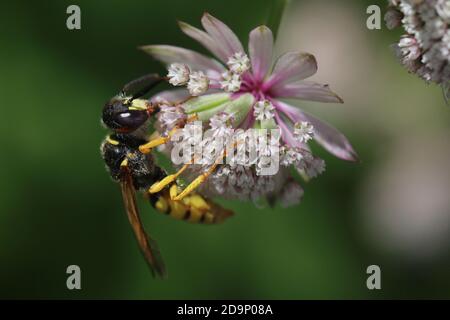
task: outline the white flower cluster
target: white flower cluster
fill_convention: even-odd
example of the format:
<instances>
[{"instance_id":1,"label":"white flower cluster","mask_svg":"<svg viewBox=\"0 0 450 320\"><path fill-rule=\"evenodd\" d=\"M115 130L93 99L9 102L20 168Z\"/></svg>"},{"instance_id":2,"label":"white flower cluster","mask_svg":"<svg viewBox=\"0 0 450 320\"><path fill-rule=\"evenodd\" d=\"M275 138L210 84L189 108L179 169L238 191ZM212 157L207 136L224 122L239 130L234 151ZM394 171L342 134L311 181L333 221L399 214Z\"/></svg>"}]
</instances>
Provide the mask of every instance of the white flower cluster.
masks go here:
<instances>
[{"instance_id":1,"label":"white flower cluster","mask_svg":"<svg viewBox=\"0 0 450 320\"><path fill-rule=\"evenodd\" d=\"M193 158L195 164L199 164L204 166L206 171L213 163L224 163L234 166L240 165L254 168L257 175L273 175L277 173L279 168L279 147L281 135L279 129L250 129L246 130L240 129L234 129L232 125L234 119L233 115L225 112L220 112L209 118L209 128L204 128L200 121L189 123L179 130L171 137L175 148L171 158L173 163L177 164L184 163L191 163Z\"/></svg>"},{"instance_id":2,"label":"white flower cluster","mask_svg":"<svg viewBox=\"0 0 450 320\"><path fill-rule=\"evenodd\" d=\"M280 165L287 167L294 166L299 173L307 178L314 178L321 174L325 171L325 164L324 160L313 156L309 150L297 147L295 148L283 146L280 151Z\"/></svg>"},{"instance_id":3,"label":"white flower cluster","mask_svg":"<svg viewBox=\"0 0 450 320\"><path fill-rule=\"evenodd\" d=\"M257 102L254 107L254 115L256 120L262 121L269 120L274 118L274 112L275 108L269 100L263 100Z\"/></svg>"},{"instance_id":4,"label":"white flower cluster","mask_svg":"<svg viewBox=\"0 0 450 320\"><path fill-rule=\"evenodd\" d=\"M222 79L220 82L221 89L227 92L236 92L240 90L241 85L242 81L241 78L242 74L250 69L250 61L248 57L245 53L239 52L234 54L228 59L227 64L229 70L222 74Z\"/></svg>"},{"instance_id":5,"label":"white flower cluster","mask_svg":"<svg viewBox=\"0 0 450 320\"><path fill-rule=\"evenodd\" d=\"M281 206L285 208L288 207L298 204L301 200L304 194L304 191L300 184L298 184L295 180L291 178L287 182L283 188L280 193L280 202Z\"/></svg>"},{"instance_id":6,"label":"white flower cluster","mask_svg":"<svg viewBox=\"0 0 450 320\"><path fill-rule=\"evenodd\" d=\"M288 167L292 165L304 176L308 178L314 178L325 171L325 162L321 159L314 157L307 147L293 147L283 146L280 151L280 161L281 165ZM306 145L313 137L314 133L314 129L313 125L305 121L294 123L294 138L300 145Z\"/></svg>"},{"instance_id":7,"label":"white flower cluster","mask_svg":"<svg viewBox=\"0 0 450 320\"><path fill-rule=\"evenodd\" d=\"M175 86L180 86L187 85L188 92L193 96L198 96L204 94L210 86L210 80L204 72L200 71L191 71L187 65L180 63L171 63L168 68L168 72L167 76L169 83ZM219 82L220 88L227 92L236 92L240 90L242 79L242 74L250 69L250 61L247 55L241 52L237 52L230 57L227 62L228 71L224 72L221 76L221 80Z\"/></svg>"},{"instance_id":8,"label":"white flower cluster","mask_svg":"<svg viewBox=\"0 0 450 320\"><path fill-rule=\"evenodd\" d=\"M389 9L385 17L388 28L391 29L402 25L406 33L395 46L397 55L404 66L411 72L416 74L425 80L446 86L450 80L450 1L446 0L389 0Z\"/></svg>"},{"instance_id":9,"label":"white flower cluster","mask_svg":"<svg viewBox=\"0 0 450 320\"><path fill-rule=\"evenodd\" d=\"M192 72L187 65L179 63L172 63L168 68L168 72L167 76L171 85L178 86L187 85L187 89L192 96L198 96L204 94L208 90L209 86L209 79L202 71L198 71Z\"/></svg>"},{"instance_id":10,"label":"white flower cluster","mask_svg":"<svg viewBox=\"0 0 450 320\"><path fill-rule=\"evenodd\" d=\"M303 121L299 123L295 123L294 128L294 136L298 142L302 143L306 143L313 138L314 132L314 127L309 122Z\"/></svg>"},{"instance_id":11,"label":"white flower cluster","mask_svg":"<svg viewBox=\"0 0 450 320\"><path fill-rule=\"evenodd\" d=\"M233 119L233 116L224 112L221 112L210 118L209 122L210 130L208 131L208 135L201 140L197 142L203 151L202 154L202 160L197 162L206 166L210 165L216 161L223 154L225 146L231 141L234 133L234 129L232 128L231 123Z\"/></svg>"},{"instance_id":12,"label":"white flower cluster","mask_svg":"<svg viewBox=\"0 0 450 320\"><path fill-rule=\"evenodd\" d=\"M209 192L212 194L219 195L229 199L248 200L256 201L260 198L275 191L277 176L258 176L253 168L251 167L240 165L230 165L221 165L215 173L210 178L209 186L210 188Z\"/></svg>"},{"instance_id":13,"label":"white flower cluster","mask_svg":"<svg viewBox=\"0 0 450 320\"><path fill-rule=\"evenodd\" d=\"M178 126L186 120L186 115L181 105L172 105L166 100L156 96L155 101L158 105L160 110L157 116L157 124L160 130L158 130L164 134L166 134L172 129L176 126Z\"/></svg>"}]
</instances>

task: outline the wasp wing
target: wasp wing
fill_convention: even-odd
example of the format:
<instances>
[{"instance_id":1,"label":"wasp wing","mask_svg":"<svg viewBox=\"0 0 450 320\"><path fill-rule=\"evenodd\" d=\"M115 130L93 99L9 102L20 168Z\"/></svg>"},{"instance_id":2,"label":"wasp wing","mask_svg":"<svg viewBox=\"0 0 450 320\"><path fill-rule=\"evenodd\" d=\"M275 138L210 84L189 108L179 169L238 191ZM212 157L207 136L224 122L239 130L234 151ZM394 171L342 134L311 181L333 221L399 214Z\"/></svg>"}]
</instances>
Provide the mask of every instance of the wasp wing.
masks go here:
<instances>
[{"instance_id":1,"label":"wasp wing","mask_svg":"<svg viewBox=\"0 0 450 320\"><path fill-rule=\"evenodd\" d=\"M135 190L133 185L132 178L127 167L123 167L121 174L121 190L126 212L130 223L132 227L141 250L154 276L158 276L163 278L167 276L166 269L161 254L155 241L145 232L139 214L138 208L136 203Z\"/></svg>"}]
</instances>

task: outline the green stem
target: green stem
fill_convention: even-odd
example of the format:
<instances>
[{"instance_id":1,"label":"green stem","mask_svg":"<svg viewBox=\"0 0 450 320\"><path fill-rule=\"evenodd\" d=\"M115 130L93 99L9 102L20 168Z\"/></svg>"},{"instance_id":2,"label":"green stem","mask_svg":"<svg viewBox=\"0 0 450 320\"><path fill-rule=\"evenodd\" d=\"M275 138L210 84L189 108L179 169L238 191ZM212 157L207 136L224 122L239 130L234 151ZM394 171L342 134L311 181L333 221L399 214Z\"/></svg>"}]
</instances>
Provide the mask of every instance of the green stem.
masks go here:
<instances>
[{"instance_id":1,"label":"green stem","mask_svg":"<svg viewBox=\"0 0 450 320\"><path fill-rule=\"evenodd\" d=\"M272 31L274 38L275 39L276 39L278 30L279 28L284 11L290 0L273 0L272 5L270 9L267 21L267 25Z\"/></svg>"}]
</instances>

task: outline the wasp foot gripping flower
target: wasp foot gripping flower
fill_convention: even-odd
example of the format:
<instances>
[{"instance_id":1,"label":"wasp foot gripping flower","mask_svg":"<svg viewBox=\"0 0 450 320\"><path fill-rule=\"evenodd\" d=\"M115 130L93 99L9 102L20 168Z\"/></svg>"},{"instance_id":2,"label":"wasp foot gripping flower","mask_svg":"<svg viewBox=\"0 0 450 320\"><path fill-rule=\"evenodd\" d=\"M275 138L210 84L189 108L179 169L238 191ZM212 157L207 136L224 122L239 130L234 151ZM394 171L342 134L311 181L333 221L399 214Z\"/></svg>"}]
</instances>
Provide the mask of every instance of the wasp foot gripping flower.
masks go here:
<instances>
[{"instance_id":1,"label":"wasp foot gripping flower","mask_svg":"<svg viewBox=\"0 0 450 320\"><path fill-rule=\"evenodd\" d=\"M406 32L395 46L396 53L402 64L406 67L408 71L417 75L421 78L428 82L433 82L443 86L447 98L450 79L450 1L446 0L389 0L389 8L385 18L388 28L392 29L396 27L402 26Z\"/></svg>"},{"instance_id":2,"label":"wasp foot gripping flower","mask_svg":"<svg viewBox=\"0 0 450 320\"><path fill-rule=\"evenodd\" d=\"M273 35L267 26L259 26L250 32L247 52L231 29L221 21L206 13L201 20L204 31L183 22L179 23L181 30L186 34L200 43L214 55L214 59L188 49L167 45L150 45L140 48L168 66L170 79L177 85L186 84L189 92L177 89L159 94L169 101L179 102L161 109L158 126L162 134L166 134L178 120L180 124L188 117L195 115L197 120L202 121L204 128L213 132L209 137L197 142L194 146L214 149L211 136L232 139L253 129L258 133L256 158L251 156L254 150L243 150L248 143L235 143L236 154L226 151L226 162L218 164L201 188L204 193L231 198L258 200L265 197L271 204L276 197L285 205L299 202L303 194L303 189L291 176L291 167L295 168L306 181L325 171L324 161L312 155L307 143L313 139L338 158L350 161L357 161L357 155L347 139L334 128L296 107L286 103L283 99L294 99L332 103L343 103L342 99L331 90L328 85L305 80L317 72L317 62L312 54L301 52L288 52L279 57L272 67ZM204 163L194 162L185 173L188 181L208 171L211 166L210 159ZM274 158L280 165L274 174L264 174ZM189 129L184 127L181 134L189 134ZM269 136L264 130L272 130ZM182 69L179 64L188 67ZM187 83L185 75L189 76Z\"/></svg>"}]
</instances>

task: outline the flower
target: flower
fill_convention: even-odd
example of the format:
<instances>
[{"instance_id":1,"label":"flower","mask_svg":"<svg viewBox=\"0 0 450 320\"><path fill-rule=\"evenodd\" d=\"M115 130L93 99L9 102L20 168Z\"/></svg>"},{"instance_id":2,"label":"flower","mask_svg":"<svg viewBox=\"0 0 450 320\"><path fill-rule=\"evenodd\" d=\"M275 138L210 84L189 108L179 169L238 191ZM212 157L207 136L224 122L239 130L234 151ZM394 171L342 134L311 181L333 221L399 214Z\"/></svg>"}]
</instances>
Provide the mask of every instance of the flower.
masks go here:
<instances>
[{"instance_id":1,"label":"flower","mask_svg":"<svg viewBox=\"0 0 450 320\"><path fill-rule=\"evenodd\" d=\"M283 99L294 99L330 103L343 103L342 99L331 90L328 85L305 80L317 72L317 62L312 54L301 52L288 52L279 57L272 66L272 57L274 42L272 31L267 26L260 26L250 31L248 52L245 51L239 39L226 24L206 12L201 19L204 31L183 22L179 23L181 30L209 50L217 59L213 59L191 50L169 45L149 45L141 47L142 50L169 66L174 63L186 64L192 72L187 86L190 94L198 96L183 102L183 109L188 115L196 114L199 120L208 122L212 127L215 120L210 121L217 113L224 112L234 115L230 126L245 130L250 128L267 129L278 129L281 133L280 172L272 177L259 177L257 166L219 165L217 169L201 188L217 194L237 194L240 198L269 197L280 195L281 189L266 187L275 181L282 185L289 177L289 166L294 165L303 177L313 177L324 170L323 161L312 156L307 144L312 139L338 158L349 161L357 161L357 156L347 138L334 128L302 110L283 101ZM208 80L208 89L202 81L201 91L190 83L196 72L201 72ZM182 101L176 89L172 101ZM192 168L192 172L203 172L206 168ZM163 93L170 97L170 93Z\"/></svg>"},{"instance_id":2,"label":"flower","mask_svg":"<svg viewBox=\"0 0 450 320\"><path fill-rule=\"evenodd\" d=\"M306 143L313 138L314 130L313 126L309 123L305 121L303 121L299 123L295 123L294 128L294 137L301 143Z\"/></svg>"},{"instance_id":3,"label":"flower","mask_svg":"<svg viewBox=\"0 0 450 320\"><path fill-rule=\"evenodd\" d=\"M158 114L158 121L160 128L163 133L167 133L176 126L182 123L186 119L186 115L179 105L172 106L168 101L160 98L155 100L159 103L160 112Z\"/></svg>"},{"instance_id":4,"label":"flower","mask_svg":"<svg viewBox=\"0 0 450 320\"><path fill-rule=\"evenodd\" d=\"M385 17L386 25L391 29L402 25L405 31L405 33L394 47L396 54L401 62L409 72L413 73L428 82L433 82L443 86L443 88L448 87L450 79L450 2L447 0L389 0L389 9Z\"/></svg>"},{"instance_id":5,"label":"flower","mask_svg":"<svg viewBox=\"0 0 450 320\"><path fill-rule=\"evenodd\" d=\"M209 82L209 80L202 71L198 71L196 72L192 72L190 75L187 85L189 92L192 96L198 96L204 93L208 90Z\"/></svg>"},{"instance_id":6,"label":"flower","mask_svg":"<svg viewBox=\"0 0 450 320\"><path fill-rule=\"evenodd\" d=\"M247 55L242 52L236 52L229 59L228 58L227 65L232 73L239 74L239 75L244 73L245 72L250 69L250 61Z\"/></svg>"},{"instance_id":7,"label":"flower","mask_svg":"<svg viewBox=\"0 0 450 320\"><path fill-rule=\"evenodd\" d=\"M302 154L301 149L287 148L289 147L283 146L280 151L281 157L281 165L287 167L291 166L292 165L296 165L300 164L303 159L303 155Z\"/></svg>"},{"instance_id":8,"label":"flower","mask_svg":"<svg viewBox=\"0 0 450 320\"><path fill-rule=\"evenodd\" d=\"M304 169L306 174L308 178L314 178L321 174L325 171L325 163L323 159L311 157L306 160Z\"/></svg>"},{"instance_id":9,"label":"flower","mask_svg":"<svg viewBox=\"0 0 450 320\"><path fill-rule=\"evenodd\" d=\"M210 127L213 133L213 135L218 136L224 136L231 135L230 129L231 129L230 123L232 122L233 116L225 112L220 112L211 117L209 121Z\"/></svg>"},{"instance_id":10,"label":"flower","mask_svg":"<svg viewBox=\"0 0 450 320\"><path fill-rule=\"evenodd\" d=\"M169 78L169 83L175 86L183 85L187 83L189 80L190 76L190 72L189 67L184 64L178 63L174 63L170 65L168 69L168 73L167 77Z\"/></svg>"},{"instance_id":11,"label":"flower","mask_svg":"<svg viewBox=\"0 0 450 320\"><path fill-rule=\"evenodd\" d=\"M292 206L299 203L303 197L304 191L302 187L295 180L291 179L285 184L280 193L281 204L283 207L287 207Z\"/></svg>"},{"instance_id":12,"label":"flower","mask_svg":"<svg viewBox=\"0 0 450 320\"><path fill-rule=\"evenodd\" d=\"M235 73L229 72L224 72L222 75L222 81L220 82L221 88L222 89L223 89L227 92L238 92L241 86L241 80L240 75Z\"/></svg>"},{"instance_id":13,"label":"flower","mask_svg":"<svg viewBox=\"0 0 450 320\"><path fill-rule=\"evenodd\" d=\"M262 100L264 101L259 101L255 104L254 109L254 115L256 119L261 121L265 120L269 120L274 118L274 112L273 112L275 109L271 102L267 100Z\"/></svg>"}]
</instances>

